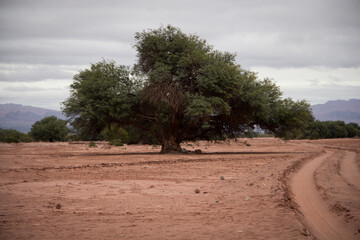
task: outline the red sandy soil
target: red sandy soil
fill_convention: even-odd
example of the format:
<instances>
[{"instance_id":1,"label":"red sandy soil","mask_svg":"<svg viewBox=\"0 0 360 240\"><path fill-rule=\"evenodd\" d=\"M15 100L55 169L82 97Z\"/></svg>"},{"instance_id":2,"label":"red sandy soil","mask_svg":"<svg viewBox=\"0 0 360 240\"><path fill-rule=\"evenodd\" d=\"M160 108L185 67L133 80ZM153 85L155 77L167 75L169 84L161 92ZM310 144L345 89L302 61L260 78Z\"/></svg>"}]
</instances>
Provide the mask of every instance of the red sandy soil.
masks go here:
<instances>
[{"instance_id":1,"label":"red sandy soil","mask_svg":"<svg viewBox=\"0 0 360 240\"><path fill-rule=\"evenodd\" d=\"M0 239L317 239L338 236L348 239L360 239L360 190L359 185L360 139L345 139L309 141L285 141L269 138L256 139L242 139L219 143L198 142L182 145L189 150L201 149L203 154L159 154L159 147L137 145L111 148L104 143L99 143L97 148L89 148L87 144L51 143L0 144ZM335 221L336 225L320 226L325 217L331 222Z\"/></svg>"}]
</instances>

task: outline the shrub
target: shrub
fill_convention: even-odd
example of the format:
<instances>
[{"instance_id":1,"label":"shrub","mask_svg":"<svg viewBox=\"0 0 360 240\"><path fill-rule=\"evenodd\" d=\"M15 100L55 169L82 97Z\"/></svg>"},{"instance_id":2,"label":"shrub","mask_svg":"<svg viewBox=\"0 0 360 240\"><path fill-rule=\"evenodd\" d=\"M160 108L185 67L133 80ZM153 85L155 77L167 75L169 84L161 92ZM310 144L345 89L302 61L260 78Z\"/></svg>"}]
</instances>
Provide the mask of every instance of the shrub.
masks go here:
<instances>
[{"instance_id":1,"label":"shrub","mask_svg":"<svg viewBox=\"0 0 360 240\"><path fill-rule=\"evenodd\" d=\"M102 132L103 135L106 141L110 142L113 145L118 144L127 143L129 139L129 135L128 135L127 131L120 127L114 124L111 125L106 127Z\"/></svg>"},{"instance_id":2,"label":"shrub","mask_svg":"<svg viewBox=\"0 0 360 240\"><path fill-rule=\"evenodd\" d=\"M50 142L59 141L65 141L69 131L65 124L68 123L64 120L58 119L58 118L54 116L49 116L51 117L46 117L38 121L33 124L31 129L30 134L36 141L46 141Z\"/></svg>"},{"instance_id":3,"label":"shrub","mask_svg":"<svg viewBox=\"0 0 360 240\"><path fill-rule=\"evenodd\" d=\"M97 147L96 143L94 141L90 141L88 146L91 147Z\"/></svg>"},{"instance_id":4,"label":"shrub","mask_svg":"<svg viewBox=\"0 0 360 240\"><path fill-rule=\"evenodd\" d=\"M19 143L19 139L14 136L10 135L8 136L7 136L4 138L4 142L9 143Z\"/></svg>"},{"instance_id":5,"label":"shrub","mask_svg":"<svg viewBox=\"0 0 360 240\"><path fill-rule=\"evenodd\" d=\"M122 139L114 139L111 143L111 145L118 146L124 146L124 145L121 140Z\"/></svg>"},{"instance_id":6,"label":"shrub","mask_svg":"<svg viewBox=\"0 0 360 240\"><path fill-rule=\"evenodd\" d=\"M0 142L12 143L25 142L31 142L32 140L32 139L29 135L18 131L13 129L0 129Z\"/></svg>"}]
</instances>

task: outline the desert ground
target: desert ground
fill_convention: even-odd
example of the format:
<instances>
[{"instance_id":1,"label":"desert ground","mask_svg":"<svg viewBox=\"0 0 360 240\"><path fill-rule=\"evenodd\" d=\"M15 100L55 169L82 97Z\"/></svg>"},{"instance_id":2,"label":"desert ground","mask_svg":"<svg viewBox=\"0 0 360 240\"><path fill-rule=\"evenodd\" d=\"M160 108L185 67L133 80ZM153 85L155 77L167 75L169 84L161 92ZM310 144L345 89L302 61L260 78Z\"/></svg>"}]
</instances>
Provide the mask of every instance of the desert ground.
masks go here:
<instances>
[{"instance_id":1,"label":"desert ground","mask_svg":"<svg viewBox=\"0 0 360 240\"><path fill-rule=\"evenodd\" d=\"M360 139L302 140L287 141L271 138L253 138L210 143L206 141L183 143L182 147L192 151L187 154L159 154L160 146L136 145L116 147L99 142L95 148L90 148L87 143L38 143L0 144L0 239L279 239L360 239ZM200 149L201 153L195 154L195 149Z\"/></svg>"}]
</instances>

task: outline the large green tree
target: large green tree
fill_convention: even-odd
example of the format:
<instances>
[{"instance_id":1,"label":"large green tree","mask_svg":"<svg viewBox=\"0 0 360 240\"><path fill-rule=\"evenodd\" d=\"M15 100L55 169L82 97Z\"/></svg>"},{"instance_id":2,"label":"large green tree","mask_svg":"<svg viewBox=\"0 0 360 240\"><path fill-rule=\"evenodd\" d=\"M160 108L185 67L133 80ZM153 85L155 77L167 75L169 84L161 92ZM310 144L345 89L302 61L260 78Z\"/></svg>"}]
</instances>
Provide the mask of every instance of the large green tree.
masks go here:
<instances>
[{"instance_id":1,"label":"large green tree","mask_svg":"<svg viewBox=\"0 0 360 240\"><path fill-rule=\"evenodd\" d=\"M162 145L162 152L180 151L180 142L188 140L234 137L239 133L258 126L280 137L291 138L297 135L313 117L309 108L309 104L304 101L296 102L290 99L282 99L280 89L269 79L259 80L255 73L243 69L236 63L234 54L217 51L204 40L195 35L184 34L180 29L169 26L156 29L135 33L135 44L138 60L133 69L123 66L116 66L114 62L103 61L92 65L90 69L82 71L74 77L74 82L71 86L71 95L63 104L63 110L71 120L74 127L95 133L99 132L108 125L115 123L119 126L131 125L148 132L155 136Z\"/></svg>"}]
</instances>

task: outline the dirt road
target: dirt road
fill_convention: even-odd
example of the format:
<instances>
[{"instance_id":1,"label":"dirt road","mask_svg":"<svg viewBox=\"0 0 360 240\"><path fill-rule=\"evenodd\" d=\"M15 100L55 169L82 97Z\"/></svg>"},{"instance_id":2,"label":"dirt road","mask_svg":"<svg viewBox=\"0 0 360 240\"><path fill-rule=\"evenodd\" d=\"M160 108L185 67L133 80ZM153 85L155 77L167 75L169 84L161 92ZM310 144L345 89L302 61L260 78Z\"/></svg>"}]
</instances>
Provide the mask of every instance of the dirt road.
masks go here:
<instances>
[{"instance_id":1,"label":"dirt road","mask_svg":"<svg viewBox=\"0 0 360 240\"><path fill-rule=\"evenodd\" d=\"M351 212L348 208L344 207L344 201L340 200L346 195L346 202L356 205L360 202L360 192L359 186L360 176L359 169L356 163L356 153L347 151L331 151L327 150L327 152L305 164L293 177L291 182L291 186L294 197L294 201L299 205L299 209L303 216L303 220L310 229L313 235L319 239L340 240L360 239L358 231L359 227L358 219L354 219L354 216L350 217L353 221L346 221L342 212ZM336 197L330 200L328 194L332 191L327 191L326 186L335 180L338 182L332 187L341 187L341 191L335 193ZM336 168L331 168L330 164L323 164L327 161L336 163ZM328 175L326 182L318 175ZM358 216L355 212L359 209L354 209L354 213ZM331 205L332 201L337 203ZM333 210L338 210L336 214Z\"/></svg>"}]
</instances>

